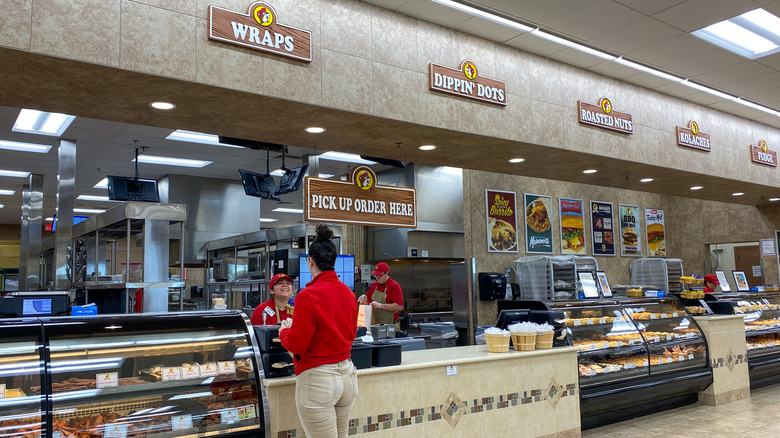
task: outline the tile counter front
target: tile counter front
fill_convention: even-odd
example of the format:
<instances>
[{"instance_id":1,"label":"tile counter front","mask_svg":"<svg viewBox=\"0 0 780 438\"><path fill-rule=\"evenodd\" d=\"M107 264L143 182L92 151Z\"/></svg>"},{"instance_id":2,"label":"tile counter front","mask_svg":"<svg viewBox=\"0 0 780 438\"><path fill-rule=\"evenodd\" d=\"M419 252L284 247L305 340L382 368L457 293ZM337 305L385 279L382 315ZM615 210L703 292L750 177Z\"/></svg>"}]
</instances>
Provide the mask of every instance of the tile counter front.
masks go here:
<instances>
[{"instance_id":1,"label":"tile counter front","mask_svg":"<svg viewBox=\"0 0 780 438\"><path fill-rule=\"evenodd\" d=\"M580 419L577 356L578 348L568 347L522 352L511 350L507 353L488 353L485 345L403 352L401 365L358 370L359 394L351 412L349 436L392 437L468 437L481 436L504 437L580 437ZM295 377L264 379L268 401L269 422L266 426L266 437L304 437L297 414L294 401Z\"/></svg>"}]
</instances>

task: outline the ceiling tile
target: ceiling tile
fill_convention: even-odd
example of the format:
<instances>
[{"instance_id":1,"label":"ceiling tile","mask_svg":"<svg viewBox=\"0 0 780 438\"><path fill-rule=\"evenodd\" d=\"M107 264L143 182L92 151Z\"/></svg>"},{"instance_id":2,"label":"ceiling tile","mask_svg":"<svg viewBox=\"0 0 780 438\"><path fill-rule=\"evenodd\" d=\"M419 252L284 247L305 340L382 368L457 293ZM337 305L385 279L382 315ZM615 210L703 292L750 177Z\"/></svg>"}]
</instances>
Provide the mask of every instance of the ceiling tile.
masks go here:
<instances>
[{"instance_id":1,"label":"ceiling tile","mask_svg":"<svg viewBox=\"0 0 780 438\"><path fill-rule=\"evenodd\" d=\"M630 24L592 39L588 42L595 46L619 53L627 53L635 51L669 39L682 34L681 32L652 18L643 18Z\"/></svg>"},{"instance_id":2,"label":"ceiling tile","mask_svg":"<svg viewBox=\"0 0 780 438\"><path fill-rule=\"evenodd\" d=\"M689 0L656 0L652 1L642 0L613 0L616 2L647 15L652 15L678 5Z\"/></svg>"},{"instance_id":3,"label":"ceiling tile","mask_svg":"<svg viewBox=\"0 0 780 438\"><path fill-rule=\"evenodd\" d=\"M773 73L772 69L752 61L745 61L735 64L716 70L695 76L696 79L702 82L710 84L717 87L732 83Z\"/></svg>"},{"instance_id":4,"label":"ceiling tile","mask_svg":"<svg viewBox=\"0 0 780 438\"><path fill-rule=\"evenodd\" d=\"M780 72L774 72L767 75L757 77L749 78L728 84L724 88L733 92L743 97L759 102L764 100L763 93L766 91L774 89L780 89Z\"/></svg>"},{"instance_id":5,"label":"ceiling tile","mask_svg":"<svg viewBox=\"0 0 780 438\"><path fill-rule=\"evenodd\" d=\"M420 18L427 21L447 27L456 28L465 21L471 17L471 15L440 4L434 3L428 0L413 0L396 10L399 12L411 16Z\"/></svg>"},{"instance_id":6,"label":"ceiling tile","mask_svg":"<svg viewBox=\"0 0 780 438\"><path fill-rule=\"evenodd\" d=\"M555 1L523 0L508 0L495 7L496 10L512 15L521 19L522 21L534 23L540 26L546 26L549 22L569 13L577 10L596 1L592 0L577 0Z\"/></svg>"},{"instance_id":7,"label":"ceiling tile","mask_svg":"<svg viewBox=\"0 0 780 438\"><path fill-rule=\"evenodd\" d=\"M566 48L558 44L529 34L523 34L504 43L510 46L525 51L543 56L549 56Z\"/></svg>"},{"instance_id":8,"label":"ceiling tile","mask_svg":"<svg viewBox=\"0 0 780 438\"><path fill-rule=\"evenodd\" d=\"M395 10L401 7L410 2L410 0L361 0L367 3L375 5L386 9Z\"/></svg>"},{"instance_id":9,"label":"ceiling tile","mask_svg":"<svg viewBox=\"0 0 780 438\"><path fill-rule=\"evenodd\" d=\"M566 49L551 55L549 57L567 64L586 69L590 68L590 67L608 62L602 58L572 49Z\"/></svg>"},{"instance_id":10,"label":"ceiling tile","mask_svg":"<svg viewBox=\"0 0 780 438\"><path fill-rule=\"evenodd\" d=\"M756 62L774 69L776 70L780 70L780 53L777 53L760 58L754 61Z\"/></svg>"},{"instance_id":11,"label":"ceiling tile","mask_svg":"<svg viewBox=\"0 0 780 438\"><path fill-rule=\"evenodd\" d=\"M643 15L627 7L617 4L610 0L598 0L564 16L548 23L545 27L575 38L586 41L633 23L642 19Z\"/></svg>"},{"instance_id":12,"label":"ceiling tile","mask_svg":"<svg viewBox=\"0 0 780 438\"><path fill-rule=\"evenodd\" d=\"M504 26L489 20L478 17L472 17L458 26L457 30L490 40L501 43L526 33L521 31Z\"/></svg>"},{"instance_id":13,"label":"ceiling tile","mask_svg":"<svg viewBox=\"0 0 780 438\"><path fill-rule=\"evenodd\" d=\"M660 66L665 66L672 63L686 59L693 54L712 50L713 46L698 38L687 34L682 34L675 37L642 49L628 53L630 59L638 60L649 65Z\"/></svg>"},{"instance_id":14,"label":"ceiling tile","mask_svg":"<svg viewBox=\"0 0 780 438\"><path fill-rule=\"evenodd\" d=\"M614 78L623 79L627 77L636 75L638 70L610 61L597 64L589 68L590 71Z\"/></svg>"},{"instance_id":15,"label":"ceiling tile","mask_svg":"<svg viewBox=\"0 0 780 438\"><path fill-rule=\"evenodd\" d=\"M737 55L725 50L719 48L695 54L676 62L664 65L664 70L689 78L732 65L744 62L745 58Z\"/></svg>"},{"instance_id":16,"label":"ceiling tile","mask_svg":"<svg viewBox=\"0 0 780 438\"><path fill-rule=\"evenodd\" d=\"M729 19L756 8L756 4L750 0L690 0L652 15L653 17L685 32L691 32L723 20Z\"/></svg>"}]
</instances>

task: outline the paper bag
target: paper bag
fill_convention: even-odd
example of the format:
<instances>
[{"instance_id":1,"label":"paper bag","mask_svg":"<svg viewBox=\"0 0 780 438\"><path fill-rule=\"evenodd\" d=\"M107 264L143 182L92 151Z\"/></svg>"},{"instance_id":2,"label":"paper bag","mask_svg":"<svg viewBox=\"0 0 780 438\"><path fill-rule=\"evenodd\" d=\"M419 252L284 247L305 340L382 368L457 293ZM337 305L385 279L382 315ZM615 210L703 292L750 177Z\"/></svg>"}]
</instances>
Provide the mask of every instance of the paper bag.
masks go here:
<instances>
[{"instance_id":1,"label":"paper bag","mask_svg":"<svg viewBox=\"0 0 780 438\"><path fill-rule=\"evenodd\" d=\"M369 305L359 305L358 315L357 320L357 327L367 327L370 331L370 327L372 322L372 307L369 303Z\"/></svg>"}]
</instances>

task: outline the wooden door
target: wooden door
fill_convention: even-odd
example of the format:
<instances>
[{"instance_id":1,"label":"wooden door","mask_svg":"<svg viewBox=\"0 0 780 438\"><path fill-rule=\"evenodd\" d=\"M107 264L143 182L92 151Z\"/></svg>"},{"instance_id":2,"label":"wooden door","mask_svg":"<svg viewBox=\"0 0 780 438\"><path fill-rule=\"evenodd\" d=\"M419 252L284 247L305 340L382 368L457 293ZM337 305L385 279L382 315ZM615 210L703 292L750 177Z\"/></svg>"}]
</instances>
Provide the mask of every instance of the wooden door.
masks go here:
<instances>
[{"instance_id":1,"label":"wooden door","mask_svg":"<svg viewBox=\"0 0 780 438\"><path fill-rule=\"evenodd\" d=\"M744 271L749 285L751 287L763 285L763 282L761 266L760 247L756 245L754 246L740 246L734 247L735 265L735 269L738 270ZM760 274L756 276L752 275L755 273Z\"/></svg>"}]
</instances>

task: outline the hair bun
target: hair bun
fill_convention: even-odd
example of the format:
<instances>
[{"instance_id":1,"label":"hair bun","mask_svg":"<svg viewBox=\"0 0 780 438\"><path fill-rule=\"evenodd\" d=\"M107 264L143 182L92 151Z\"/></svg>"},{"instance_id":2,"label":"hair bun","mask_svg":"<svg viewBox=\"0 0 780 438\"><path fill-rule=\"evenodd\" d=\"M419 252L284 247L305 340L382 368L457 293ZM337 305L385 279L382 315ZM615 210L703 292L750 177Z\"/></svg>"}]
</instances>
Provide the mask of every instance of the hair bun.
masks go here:
<instances>
[{"instance_id":1,"label":"hair bun","mask_svg":"<svg viewBox=\"0 0 780 438\"><path fill-rule=\"evenodd\" d=\"M329 241L333 238L333 232L327 225L323 224L318 224L315 229L316 233L316 240Z\"/></svg>"}]
</instances>

